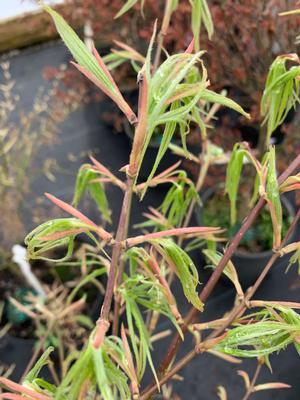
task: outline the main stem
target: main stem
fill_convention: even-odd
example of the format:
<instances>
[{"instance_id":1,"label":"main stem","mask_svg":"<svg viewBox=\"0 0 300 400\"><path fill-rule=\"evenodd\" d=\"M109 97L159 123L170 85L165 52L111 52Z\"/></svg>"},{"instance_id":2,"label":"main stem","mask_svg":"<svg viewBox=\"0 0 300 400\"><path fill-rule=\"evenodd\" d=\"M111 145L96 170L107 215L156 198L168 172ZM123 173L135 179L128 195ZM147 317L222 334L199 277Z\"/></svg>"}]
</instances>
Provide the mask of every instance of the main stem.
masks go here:
<instances>
[{"instance_id":1,"label":"main stem","mask_svg":"<svg viewBox=\"0 0 300 400\"><path fill-rule=\"evenodd\" d=\"M121 300L119 295L115 299L114 311L113 322L112 334L115 335L119 334L118 333L119 325L119 320L120 308ZM132 201L132 195L130 199L129 198L128 211L125 225L124 238L127 238L130 219L130 213ZM117 270L116 283L117 288L120 284L122 279L122 275L124 268L124 261L120 259L120 267L118 271Z\"/></svg>"},{"instance_id":2,"label":"main stem","mask_svg":"<svg viewBox=\"0 0 300 400\"><path fill-rule=\"evenodd\" d=\"M126 189L124 195L116 236L116 241L112 252L112 256L105 296L101 311L100 316L97 322L97 328L94 341L94 347L99 348L104 340L105 335L108 330L110 325L109 318L109 314L111 307L114 290L117 268L119 264L123 250L122 243L126 238L127 233L126 225L127 227L128 216L130 213L133 190L134 179L128 175Z\"/></svg>"},{"instance_id":3,"label":"main stem","mask_svg":"<svg viewBox=\"0 0 300 400\"><path fill-rule=\"evenodd\" d=\"M111 262L105 296L99 319L98 318L94 342L94 347L99 348L103 342L105 336L110 326L109 317L115 287L117 271L117 267L121 267L121 257L124 250L122 244L125 240L127 235L133 191L140 161L142 149L147 131L148 91L148 83L144 72L140 75L139 88L138 117L138 122L135 129L135 133L127 171L127 181L116 235L115 242L113 249ZM114 317L114 332L117 328L119 310L117 306ZM122 272L119 271L119 278Z\"/></svg>"}]
</instances>

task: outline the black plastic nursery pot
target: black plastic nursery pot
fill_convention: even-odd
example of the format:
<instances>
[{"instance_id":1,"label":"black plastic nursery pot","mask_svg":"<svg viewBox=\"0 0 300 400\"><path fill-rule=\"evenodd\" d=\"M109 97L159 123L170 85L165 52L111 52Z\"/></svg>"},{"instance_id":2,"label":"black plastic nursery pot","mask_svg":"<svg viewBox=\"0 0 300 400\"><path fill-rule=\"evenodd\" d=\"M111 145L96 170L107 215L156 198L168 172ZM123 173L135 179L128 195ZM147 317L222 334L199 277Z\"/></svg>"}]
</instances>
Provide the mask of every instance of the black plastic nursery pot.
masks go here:
<instances>
[{"instance_id":1,"label":"black plastic nursery pot","mask_svg":"<svg viewBox=\"0 0 300 400\"><path fill-rule=\"evenodd\" d=\"M17 380L19 380L24 372L27 365L31 357L34 350L35 340L33 339L26 339L6 334L4 338L1 339L0 344L0 356L1 364L7 368L14 364L14 367L10 378Z\"/></svg>"},{"instance_id":2,"label":"black plastic nursery pot","mask_svg":"<svg viewBox=\"0 0 300 400\"><path fill-rule=\"evenodd\" d=\"M257 252L242 251L238 248L233 255L231 259L237 271L241 285L246 288L253 284L259 276L273 254L272 250ZM208 189L201 195L202 207L198 206L195 209L195 216L199 225L203 225L202 210L207 200L213 196L215 190ZM295 216L295 208L292 203L286 195L280 196L282 205L287 215L292 218ZM279 266L288 266L290 255L284 255L275 262L270 273ZM287 244L291 243L297 240L297 235L298 229L296 228L288 240ZM218 244L217 249L222 253L225 246L225 242L222 246Z\"/></svg>"}]
</instances>

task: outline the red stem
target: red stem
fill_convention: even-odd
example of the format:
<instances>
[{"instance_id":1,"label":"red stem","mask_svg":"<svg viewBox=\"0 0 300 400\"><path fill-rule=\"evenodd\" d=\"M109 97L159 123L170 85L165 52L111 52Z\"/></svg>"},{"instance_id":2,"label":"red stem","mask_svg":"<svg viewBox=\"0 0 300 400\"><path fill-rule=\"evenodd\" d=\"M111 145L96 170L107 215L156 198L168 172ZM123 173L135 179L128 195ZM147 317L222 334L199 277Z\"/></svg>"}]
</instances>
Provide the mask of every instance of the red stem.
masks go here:
<instances>
[{"instance_id":1,"label":"red stem","mask_svg":"<svg viewBox=\"0 0 300 400\"><path fill-rule=\"evenodd\" d=\"M148 86L145 75L142 73L139 85L138 122L136 128L130 158L129 165L127 171L127 182L117 230L115 243L113 245L112 257L104 300L99 319L98 318L94 342L94 347L99 348L103 342L105 336L110 326L109 317L115 287L117 272L117 267L119 267L119 278L122 272L121 256L124 249L124 242L127 237L127 234L133 191L143 145L147 131L147 115L148 93ZM116 331L118 326L119 306L116 306L114 316L114 331Z\"/></svg>"},{"instance_id":2,"label":"red stem","mask_svg":"<svg viewBox=\"0 0 300 400\"><path fill-rule=\"evenodd\" d=\"M119 221L116 237L116 242L114 245L112 253L112 258L108 278L104 301L101 310L100 316L97 322L97 327L95 336L94 341L94 347L99 349L104 339L105 335L108 330L110 325L109 320L109 314L111 306L114 290L116 275L117 267L119 263L123 248L122 243L126 238L126 228L127 216L130 211L130 207L133 190L134 179L132 177L128 177L127 182L127 187L125 192L121 211Z\"/></svg>"}]
</instances>

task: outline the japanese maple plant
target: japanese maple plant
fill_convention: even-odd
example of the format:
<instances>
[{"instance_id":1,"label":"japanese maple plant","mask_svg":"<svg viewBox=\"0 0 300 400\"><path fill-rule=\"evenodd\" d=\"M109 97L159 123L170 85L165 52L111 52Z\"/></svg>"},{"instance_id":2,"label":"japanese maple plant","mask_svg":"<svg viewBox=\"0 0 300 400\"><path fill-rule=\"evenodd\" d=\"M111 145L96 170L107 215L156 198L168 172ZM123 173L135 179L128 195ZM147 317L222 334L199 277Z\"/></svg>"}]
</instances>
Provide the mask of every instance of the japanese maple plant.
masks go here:
<instances>
[{"instance_id":1,"label":"japanese maple plant","mask_svg":"<svg viewBox=\"0 0 300 400\"><path fill-rule=\"evenodd\" d=\"M90 51L73 30L57 12L45 5L45 10L51 15L59 33L75 60L72 64L113 101L125 115L135 131L128 164L120 167L124 175L123 181L92 156L89 163L79 168L72 205L49 194L45 196L72 217L47 221L31 232L26 238L29 259L49 258L49 251L61 246L67 248L64 260L72 255L75 237L84 233L106 260L107 283L103 303L95 326L81 351L74 354L69 368L55 385L38 377L40 370L51 359L51 349L46 351L19 384L2 377L0 381L6 391L0 394L0 398L41 400L60 399L72 400L83 399L150 399L159 391L167 398L172 398L168 386L172 377L196 356L208 351L231 362L244 357L257 359L257 369L252 380L244 371L240 371L246 386L244 400L257 390L288 388L287 384L276 382L257 385L256 380L263 363L269 366L268 356L283 349L291 343L300 354L300 316L295 310L300 308L300 304L282 301L264 301L252 298L276 260L284 254L292 253L291 264L300 259L300 242L286 244L300 217L299 209L284 238L281 234L282 220L281 193L300 189L300 175L296 173L300 164L299 154L280 177L276 177L276 151L269 143L272 131L298 99L300 70L298 57L293 54L276 59L270 71L262 104L267 126L265 155L260 160L246 143L236 144L229 163L226 187L231 203L231 217L235 219L235 206L239 179L244 159L253 166L257 174L253 186L253 207L240 229L219 258L207 283L201 289L197 270L187 250L196 245L212 250L212 243L224 240L226 233L221 227L189 226L194 205L200 202L198 191L207 171L207 161L212 162L214 151L207 137L207 125L218 106L227 106L249 118L248 114L237 104L223 95L212 91L200 48L199 35L201 21L211 35L213 27L206 1L192 0L192 27L195 37L184 52L172 55L166 54L162 63L163 39L178 1L167 0L161 31L157 34L157 22L153 27L153 33L146 56L139 56L138 60L143 62L137 74L139 93L137 116L122 95L107 66L95 48ZM273 229L273 255L252 287L244 292L239 282L238 273L230 260L241 240L266 203L271 216ZM156 169L176 133L182 138L182 154L190 157L185 141L191 124L196 125L202 135L203 161L196 187L177 163L157 176ZM117 186L123 199L116 232L111 234L106 225L98 225L77 208L83 195L87 191L99 207L103 221L110 222L110 212L104 188L108 184ZM216 320L201 323L201 314L215 286L223 273L229 277L236 291L236 300L232 309ZM146 215L146 221L140 224L140 235L128 236L132 197L137 196L142 199L152 187L167 183L170 187L159 209L151 208ZM138 180L141 163L155 129L162 130L162 139L155 164L145 183ZM163 318L168 319L175 332L168 349L159 366L153 362L152 341L165 335L159 329L159 321ZM177 278L184 294L191 307L187 315L181 315L180 305L172 292L172 284ZM190 342L191 350L182 358L176 357L178 348L185 339ZM154 381L145 388L141 384L146 370L152 371ZM128 58L135 60L137 55L131 47L122 44ZM219 399L227 399L226 388L219 387ZM118 15L125 12L137 1L128 1ZM297 63L290 70L284 66L287 60Z\"/></svg>"}]
</instances>

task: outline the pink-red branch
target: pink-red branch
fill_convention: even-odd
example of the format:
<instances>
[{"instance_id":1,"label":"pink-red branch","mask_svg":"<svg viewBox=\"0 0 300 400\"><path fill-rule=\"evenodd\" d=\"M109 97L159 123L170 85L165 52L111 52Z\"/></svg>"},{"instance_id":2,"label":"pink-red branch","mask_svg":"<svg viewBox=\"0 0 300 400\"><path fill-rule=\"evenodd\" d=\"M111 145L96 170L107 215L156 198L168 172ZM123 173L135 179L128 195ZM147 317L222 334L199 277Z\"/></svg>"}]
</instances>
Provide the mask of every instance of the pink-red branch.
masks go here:
<instances>
[{"instance_id":1,"label":"pink-red branch","mask_svg":"<svg viewBox=\"0 0 300 400\"><path fill-rule=\"evenodd\" d=\"M34 400L51 400L51 398L50 397L40 393L38 393L35 391L26 387L26 386L21 385L14 382L9 379L0 377L0 384L4 385L5 386L11 390L14 391L24 394L30 398ZM20 396L18 397L10 397L12 399L25 399L25 397ZM2 397L4 395L8 396L6 395L8 394L0 394L0 399L3 398L9 399L9 397Z\"/></svg>"},{"instance_id":2,"label":"pink-red branch","mask_svg":"<svg viewBox=\"0 0 300 400\"><path fill-rule=\"evenodd\" d=\"M194 235L201 236L205 236L217 234L221 233L225 231L220 228L216 227L188 227L186 228L176 228L168 230L136 236L137 237L128 238L126 241L126 246L130 247L159 238L171 236Z\"/></svg>"}]
</instances>

